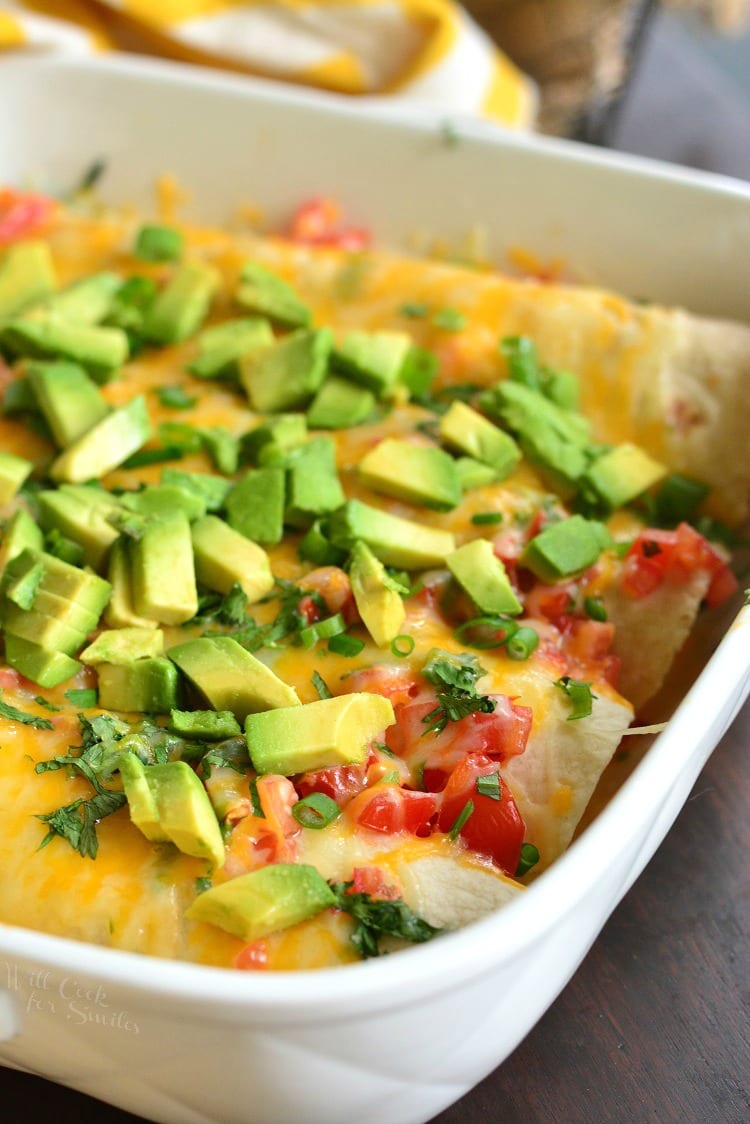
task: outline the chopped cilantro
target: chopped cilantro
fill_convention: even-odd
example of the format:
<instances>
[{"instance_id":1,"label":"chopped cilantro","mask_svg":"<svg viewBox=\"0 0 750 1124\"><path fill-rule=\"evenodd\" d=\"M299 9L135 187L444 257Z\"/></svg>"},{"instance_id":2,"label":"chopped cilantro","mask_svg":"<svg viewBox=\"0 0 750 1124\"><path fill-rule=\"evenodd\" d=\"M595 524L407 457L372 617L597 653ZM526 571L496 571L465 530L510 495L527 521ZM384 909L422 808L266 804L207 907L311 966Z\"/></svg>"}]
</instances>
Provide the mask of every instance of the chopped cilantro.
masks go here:
<instances>
[{"instance_id":1,"label":"chopped cilantro","mask_svg":"<svg viewBox=\"0 0 750 1124\"><path fill-rule=\"evenodd\" d=\"M459 331L466 325L466 315L456 309L447 307L437 312L433 317L433 322L436 326L448 331Z\"/></svg>"},{"instance_id":2,"label":"chopped cilantro","mask_svg":"<svg viewBox=\"0 0 750 1124\"><path fill-rule=\"evenodd\" d=\"M203 779L209 778L213 768L229 768L242 775L250 765L250 760L245 736L237 736L215 744L201 757L200 766Z\"/></svg>"},{"instance_id":3,"label":"chopped cilantro","mask_svg":"<svg viewBox=\"0 0 750 1124\"><path fill-rule=\"evenodd\" d=\"M381 955L380 941L383 936L390 936L414 943L423 943L439 934L440 930L432 926L415 914L402 899L389 900L377 899L366 893L351 893L352 882L328 883L336 896L336 908L350 914L356 922L351 937L352 944L363 959Z\"/></svg>"},{"instance_id":4,"label":"chopped cilantro","mask_svg":"<svg viewBox=\"0 0 750 1124\"><path fill-rule=\"evenodd\" d=\"M265 813L263 809L262 804L258 790L257 778L252 778L249 783L249 790L251 803L252 813L255 817L265 819Z\"/></svg>"},{"instance_id":5,"label":"chopped cilantro","mask_svg":"<svg viewBox=\"0 0 750 1124\"><path fill-rule=\"evenodd\" d=\"M96 688L86 688L84 689L71 689L65 692L65 697L73 706L80 707L85 709L97 706L98 702L98 692Z\"/></svg>"},{"instance_id":6,"label":"chopped cilantro","mask_svg":"<svg viewBox=\"0 0 750 1124\"><path fill-rule=\"evenodd\" d=\"M210 877L203 876L195 879L195 892L199 895L211 889L212 885L212 881Z\"/></svg>"},{"instance_id":7,"label":"chopped cilantro","mask_svg":"<svg viewBox=\"0 0 750 1124\"><path fill-rule=\"evenodd\" d=\"M462 810L459 814L449 832L450 839L455 842L458 838L461 831L471 816L474 812L475 808L474 802L470 799L464 806Z\"/></svg>"},{"instance_id":8,"label":"chopped cilantro","mask_svg":"<svg viewBox=\"0 0 750 1124\"><path fill-rule=\"evenodd\" d=\"M54 725L49 719L29 714L6 702L0 697L0 712L0 716L10 721L17 722L38 729L43 729L54 730ZM4 695L4 690L0 689L0 695Z\"/></svg>"},{"instance_id":9,"label":"chopped cilantro","mask_svg":"<svg viewBox=\"0 0 750 1124\"><path fill-rule=\"evenodd\" d=\"M170 385L157 388L156 393L161 405L168 408L183 410L192 408L198 401L197 397L188 395L182 386L176 385Z\"/></svg>"},{"instance_id":10,"label":"chopped cilantro","mask_svg":"<svg viewBox=\"0 0 750 1124\"><path fill-rule=\"evenodd\" d=\"M495 701L489 697L478 693L476 689L477 680L486 673L473 655L466 653L462 654L438 653L430 658L422 671L425 678L439 688L437 695L438 705L421 720L428 726L424 734L432 732L438 734L443 731L449 721L458 721L475 712L492 713L496 707Z\"/></svg>"},{"instance_id":11,"label":"chopped cilantro","mask_svg":"<svg viewBox=\"0 0 750 1124\"><path fill-rule=\"evenodd\" d=\"M317 692L320 700L331 699L333 696L325 681L319 673L315 670L312 675L311 681Z\"/></svg>"},{"instance_id":12,"label":"chopped cilantro","mask_svg":"<svg viewBox=\"0 0 750 1124\"><path fill-rule=\"evenodd\" d=\"M478 794L485 796L496 801L500 801L502 797L502 791L499 771L497 770L490 774L477 777L475 786Z\"/></svg>"},{"instance_id":13,"label":"chopped cilantro","mask_svg":"<svg viewBox=\"0 0 750 1124\"><path fill-rule=\"evenodd\" d=\"M401 315L411 318L422 318L428 315L429 308L426 304L413 302L405 302L398 310Z\"/></svg>"},{"instance_id":14,"label":"chopped cilantro","mask_svg":"<svg viewBox=\"0 0 750 1124\"><path fill-rule=\"evenodd\" d=\"M572 708L572 713L568 716L567 721L577 720L588 716L592 713L593 701L596 697L592 692L590 683L573 679L568 676L563 676L553 684L563 691L570 701Z\"/></svg>"},{"instance_id":15,"label":"chopped cilantro","mask_svg":"<svg viewBox=\"0 0 750 1124\"><path fill-rule=\"evenodd\" d=\"M37 704L50 711L54 712L58 712L61 708L55 705L48 700L41 696L35 696L34 700Z\"/></svg>"}]
</instances>

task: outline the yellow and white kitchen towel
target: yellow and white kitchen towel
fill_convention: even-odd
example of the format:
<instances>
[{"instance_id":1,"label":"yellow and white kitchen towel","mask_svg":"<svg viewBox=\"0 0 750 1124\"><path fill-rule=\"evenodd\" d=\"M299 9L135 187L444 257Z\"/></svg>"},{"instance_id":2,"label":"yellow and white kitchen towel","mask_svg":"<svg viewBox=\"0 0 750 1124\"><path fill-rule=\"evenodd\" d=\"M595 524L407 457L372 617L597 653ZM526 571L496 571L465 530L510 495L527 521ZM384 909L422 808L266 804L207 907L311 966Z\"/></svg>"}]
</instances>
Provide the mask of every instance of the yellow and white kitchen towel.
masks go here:
<instances>
[{"instance_id":1,"label":"yellow and white kitchen towel","mask_svg":"<svg viewBox=\"0 0 750 1124\"><path fill-rule=\"evenodd\" d=\"M532 127L536 94L533 85L496 47L492 41L459 5L449 0L25 0L0 0L0 62L5 51L88 53L120 47L233 70L359 97L390 96L460 114L478 115L517 128Z\"/></svg>"}]
</instances>

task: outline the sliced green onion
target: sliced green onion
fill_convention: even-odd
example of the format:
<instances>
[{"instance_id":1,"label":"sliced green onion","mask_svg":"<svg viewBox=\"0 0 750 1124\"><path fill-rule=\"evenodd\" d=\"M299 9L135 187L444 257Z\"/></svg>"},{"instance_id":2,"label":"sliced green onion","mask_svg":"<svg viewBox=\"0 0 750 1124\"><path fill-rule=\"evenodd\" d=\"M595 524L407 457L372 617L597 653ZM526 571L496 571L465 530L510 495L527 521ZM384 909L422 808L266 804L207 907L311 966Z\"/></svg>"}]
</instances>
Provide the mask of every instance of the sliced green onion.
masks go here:
<instances>
[{"instance_id":1,"label":"sliced green onion","mask_svg":"<svg viewBox=\"0 0 750 1124\"><path fill-rule=\"evenodd\" d=\"M506 645L508 656L512 659L520 661L528 659L539 644L539 637L537 633L533 628L527 627L519 627L516 632L507 638Z\"/></svg>"},{"instance_id":2,"label":"sliced green onion","mask_svg":"<svg viewBox=\"0 0 750 1124\"><path fill-rule=\"evenodd\" d=\"M422 303L410 302L405 302L399 309L399 313L404 316L411 318L420 318L424 317L428 314L429 310L428 306Z\"/></svg>"},{"instance_id":3,"label":"sliced green onion","mask_svg":"<svg viewBox=\"0 0 750 1124\"><path fill-rule=\"evenodd\" d=\"M396 759L396 755L385 742L378 741L373 741L373 747L387 756L393 759Z\"/></svg>"},{"instance_id":4,"label":"sliced green onion","mask_svg":"<svg viewBox=\"0 0 750 1124\"><path fill-rule=\"evenodd\" d=\"M473 800L469 800L461 811L449 832L450 839L455 842L462 829L470 817L473 813L475 808Z\"/></svg>"},{"instance_id":5,"label":"sliced green onion","mask_svg":"<svg viewBox=\"0 0 750 1124\"><path fill-rule=\"evenodd\" d=\"M413 637L403 634L394 638L391 643L391 651L393 655L399 658L405 658L409 656L414 649L415 643Z\"/></svg>"},{"instance_id":6,"label":"sliced green onion","mask_svg":"<svg viewBox=\"0 0 750 1124\"><path fill-rule=\"evenodd\" d=\"M600 622L606 622L608 618L607 611L600 597L585 597L583 604L584 610L590 619Z\"/></svg>"},{"instance_id":7,"label":"sliced green onion","mask_svg":"<svg viewBox=\"0 0 750 1124\"><path fill-rule=\"evenodd\" d=\"M332 616L301 629L299 634L301 642L306 649L311 649L319 640L331 638L345 631L346 623L342 615L338 613Z\"/></svg>"},{"instance_id":8,"label":"sliced green onion","mask_svg":"<svg viewBox=\"0 0 750 1124\"><path fill-rule=\"evenodd\" d=\"M323 793L315 792L294 804L291 809L293 817L301 826L317 830L323 829L340 815L340 809L333 799Z\"/></svg>"},{"instance_id":9,"label":"sliced green onion","mask_svg":"<svg viewBox=\"0 0 750 1124\"><path fill-rule=\"evenodd\" d=\"M515 874L515 878L521 878L538 863L540 858L538 849L532 844L528 843L522 844L520 858Z\"/></svg>"},{"instance_id":10,"label":"sliced green onion","mask_svg":"<svg viewBox=\"0 0 750 1124\"><path fill-rule=\"evenodd\" d=\"M466 324L466 316L461 312L454 308L447 307L436 313L433 318L433 322L436 326L449 331L460 331Z\"/></svg>"},{"instance_id":11,"label":"sliced green onion","mask_svg":"<svg viewBox=\"0 0 750 1124\"><path fill-rule=\"evenodd\" d=\"M317 670L312 673L311 681L317 692L320 699L323 700L331 699L333 696L325 681L317 671Z\"/></svg>"},{"instance_id":12,"label":"sliced green onion","mask_svg":"<svg viewBox=\"0 0 750 1124\"><path fill-rule=\"evenodd\" d=\"M65 692L65 698L74 706L85 708L89 708L97 706L98 702L98 692L96 688L89 688L87 689L71 689Z\"/></svg>"},{"instance_id":13,"label":"sliced green onion","mask_svg":"<svg viewBox=\"0 0 750 1124\"><path fill-rule=\"evenodd\" d=\"M365 646L364 642L357 638L342 633L331 637L328 643L328 651L347 657L353 657L361 653Z\"/></svg>"},{"instance_id":14,"label":"sliced green onion","mask_svg":"<svg viewBox=\"0 0 750 1124\"><path fill-rule=\"evenodd\" d=\"M184 389L178 385L158 387L156 391L160 404L168 408L179 409L188 409L194 406L198 401L197 397L188 395Z\"/></svg>"},{"instance_id":15,"label":"sliced green onion","mask_svg":"<svg viewBox=\"0 0 750 1124\"><path fill-rule=\"evenodd\" d=\"M490 798L496 801L500 801L502 796L502 791L499 770L493 773L476 777L476 789L479 794Z\"/></svg>"},{"instance_id":16,"label":"sliced green onion","mask_svg":"<svg viewBox=\"0 0 750 1124\"><path fill-rule=\"evenodd\" d=\"M519 627L512 619L497 615L487 615L474 618L455 629L453 635L458 642L480 650L487 650L502 647L517 632Z\"/></svg>"},{"instance_id":17,"label":"sliced green onion","mask_svg":"<svg viewBox=\"0 0 750 1124\"><path fill-rule=\"evenodd\" d=\"M472 516L471 519L472 524L477 525L490 525L502 523L504 517L502 512L481 512Z\"/></svg>"},{"instance_id":18,"label":"sliced green onion","mask_svg":"<svg viewBox=\"0 0 750 1124\"><path fill-rule=\"evenodd\" d=\"M187 450L182 446L174 444L167 444L159 447L140 450L126 459L120 467L127 469L133 469L154 464L179 460L185 456Z\"/></svg>"}]
</instances>

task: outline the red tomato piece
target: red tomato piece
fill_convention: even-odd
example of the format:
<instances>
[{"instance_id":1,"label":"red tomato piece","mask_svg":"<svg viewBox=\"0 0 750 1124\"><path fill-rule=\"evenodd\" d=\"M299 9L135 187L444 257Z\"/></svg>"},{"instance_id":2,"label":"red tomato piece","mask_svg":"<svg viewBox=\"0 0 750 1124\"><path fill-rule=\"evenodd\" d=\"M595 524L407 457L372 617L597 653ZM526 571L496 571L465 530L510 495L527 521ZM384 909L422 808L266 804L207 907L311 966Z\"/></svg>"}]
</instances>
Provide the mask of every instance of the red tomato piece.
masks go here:
<instances>
[{"instance_id":1,"label":"red tomato piece","mask_svg":"<svg viewBox=\"0 0 750 1124\"><path fill-rule=\"evenodd\" d=\"M234 964L235 968L242 970L264 970L268 968L268 952L267 945L264 939L260 939L245 946L238 954L235 959Z\"/></svg>"},{"instance_id":2,"label":"red tomato piece","mask_svg":"<svg viewBox=\"0 0 750 1124\"><path fill-rule=\"evenodd\" d=\"M389 699L395 707L408 703L419 693L420 687L413 672L407 667L381 665L360 670L348 676L346 682L348 691L375 693Z\"/></svg>"},{"instance_id":3,"label":"red tomato piece","mask_svg":"<svg viewBox=\"0 0 750 1124\"><path fill-rule=\"evenodd\" d=\"M470 754L455 767L444 790L438 821L438 829L443 832L450 831L469 802L473 802L473 811L460 830L460 835L470 849L491 859L505 873L513 877L518 866L525 827L508 785L504 779L500 778L500 800L479 793L476 786L477 778L499 772L497 763L483 754Z\"/></svg>"},{"instance_id":4,"label":"red tomato piece","mask_svg":"<svg viewBox=\"0 0 750 1124\"><path fill-rule=\"evenodd\" d=\"M305 773L297 779L296 788L302 798L314 792L321 793L331 798L341 807L365 788L367 781L367 764L357 765L343 765Z\"/></svg>"},{"instance_id":5,"label":"red tomato piece","mask_svg":"<svg viewBox=\"0 0 750 1124\"><path fill-rule=\"evenodd\" d=\"M45 196L19 192L7 188L0 191L0 245L8 244L24 238L48 225L53 215L56 206L55 201Z\"/></svg>"},{"instance_id":6,"label":"red tomato piece","mask_svg":"<svg viewBox=\"0 0 750 1124\"><path fill-rule=\"evenodd\" d=\"M338 226L341 215L339 206L328 197L317 197L304 202L297 209L289 226L288 236L294 241L306 244L330 246L349 251L360 251L371 244L371 233L363 227Z\"/></svg>"},{"instance_id":7,"label":"red tomato piece","mask_svg":"<svg viewBox=\"0 0 750 1124\"><path fill-rule=\"evenodd\" d=\"M354 867L352 885L348 893L364 893L373 898L384 900L396 900L399 896L398 890L386 882L383 872L376 867Z\"/></svg>"},{"instance_id":8,"label":"red tomato piece","mask_svg":"<svg viewBox=\"0 0 750 1124\"><path fill-rule=\"evenodd\" d=\"M385 783L366 790L357 796L351 803L348 809L357 825L388 834L410 833L423 835L429 833L429 822L436 811L436 799L434 794L403 789L395 784Z\"/></svg>"},{"instance_id":9,"label":"red tomato piece","mask_svg":"<svg viewBox=\"0 0 750 1124\"><path fill-rule=\"evenodd\" d=\"M703 569L713 577L708 596L709 604L715 605L733 592L736 585L726 564L708 540L687 523L681 523L674 531L650 530L641 533L631 546L625 560L622 581L623 589L634 598L640 598L653 591L664 579L675 585L686 584L695 573Z\"/></svg>"}]
</instances>

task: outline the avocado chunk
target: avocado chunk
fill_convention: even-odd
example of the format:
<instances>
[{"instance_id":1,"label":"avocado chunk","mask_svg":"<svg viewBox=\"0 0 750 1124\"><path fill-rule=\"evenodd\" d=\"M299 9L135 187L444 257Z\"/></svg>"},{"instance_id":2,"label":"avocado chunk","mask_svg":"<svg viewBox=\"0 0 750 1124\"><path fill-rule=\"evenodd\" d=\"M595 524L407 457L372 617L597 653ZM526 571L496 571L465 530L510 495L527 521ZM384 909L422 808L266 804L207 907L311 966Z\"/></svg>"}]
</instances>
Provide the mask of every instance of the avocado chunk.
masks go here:
<instances>
[{"instance_id":1,"label":"avocado chunk","mask_svg":"<svg viewBox=\"0 0 750 1124\"><path fill-rule=\"evenodd\" d=\"M40 241L25 241L11 247L7 250L0 266L0 321L15 316L28 307L46 298L55 290L56 280L51 252L47 243Z\"/></svg>"},{"instance_id":2,"label":"avocado chunk","mask_svg":"<svg viewBox=\"0 0 750 1124\"><path fill-rule=\"evenodd\" d=\"M497 473L488 465L480 462L470 457L458 457L455 462L455 467L463 492L486 486L497 481Z\"/></svg>"},{"instance_id":3,"label":"avocado chunk","mask_svg":"<svg viewBox=\"0 0 750 1124\"><path fill-rule=\"evenodd\" d=\"M501 560L496 557L491 543L485 539L476 539L460 547L446 558L446 565L455 579L473 601L481 613L515 615L522 612L523 608L514 591Z\"/></svg>"},{"instance_id":4,"label":"avocado chunk","mask_svg":"<svg viewBox=\"0 0 750 1124\"><path fill-rule=\"evenodd\" d=\"M6 601L3 612L4 631L29 641L48 651L59 651L70 656L79 651L86 639L86 632L72 627L68 624L31 609L26 610Z\"/></svg>"},{"instance_id":5,"label":"avocado chunk","mask_svg":"<svg viewBox=\"0 0 750 1124\"><path fill-rule=\"evenodd\" d=\"M128 662L108 663L99 663L97 667L99 691L99 705L106 709L147 713L168 713L178 705L179 679L176 667L169 659L157 656L135 659Z\"/></svg>"},{"instance_id":6,"label":"avocado chunk","mask_svg":"<svg viewBox=\"0 0 750 1124\"><path fill-rule=\"evenodd\" d=\"M240 439L221 426L214 427L205 427L199 430L200 436L205 450L218 471L226 475L232 475L238 470Z\"/></svg>"},{"instance_id":7,"label":"avocado chunk","mask_svg":"<svg viewBox=\"0 0 750 1124\"><path fill-rule=\"evenodd\" d=\"M426 526L385 512L354 499L349 501L329 519L329 536L332 543L344 549L351 548L358 538L367 544L377 557L385 564L410 570L425 569L443 565L447 556L455 549L455 540L452 533Z\"/></svg>"},{"instance_id":8,"label":"avocado chunk","mask_svg":"<svg viewBox=\"0 0 750 1124\"><path fill-rule=\"evenodd\" d=\"M268 594L275 585L267 553L215 515L206 515L195 523L191 529L196 575L199 582L211 589L227 594L236 583L240 585L250 604L254 604Z\"/></svg>"},{"instance_id":9,"label":"avocado chunk","mask_svg":"<svg viewBox=\"0 0 750 1124\"><path fill-rule=\"evenodd\" d=\"M87 374L84 369L75 363L61 362L32 362L27 369L30 384L39 407L49 426L56 444L64 449L75 442L109 413L109 408L96 384Z\"/></svg>"},{"instance_id":10,"label":"avocado chunk","mask_svg":"<svg viewBox=\"0 0 750 1124\"><path fill-rule=\"evenodd\" d=\"M293 449L304 443L307 438L307 425L305 416L297 413L276 415L244 435L241 441L241 453L243 461L270 465L276 467L286 465L287 454Z\"/></svg>"},{"instance_id":11,"label":"avocado chunk","mask_svg":"<svg viewBox=\"0 0 750 1124\"><path fill-rule=\"evenodd\" d=\"M165 262L178 261L182 256L184 245L184 238L180 231L172 227L156 224L144 224L137 232L133 249L133 256L143 261L154 262Z\"/></svg>"},{"instance_id":12,"label":"avocado chunk","mask_svg":"<svg viewBox=\"0 0 750 1124\"><path fill-rule=\"evenodd\" d=\"M349 576L356 605L362 621L378 647L385 647L398 635L404 622L406 614L403 600L396 584L366 544L358 541L353 546Z\"/></svg>"},{"instance_id":13,"label":"avocado chunk","mask_svg":"<svg viewBox=\"0 0 750 1124\"><path fill-rule=\"evenodd\" d=\"M45 530L55 528L66 537L82 547L89 562L97 571L105 564L112 545L118 537L118 532L109 520L109 516L119 511L119 505L109 494L101 489L79 485L67 485L55 491L47 490L39 492L37 498L40 514L40 521Z\"/></svg>"},{"instance_id":14,"label":"avocado chunk","mask_svg":"<svg viewBox=\"0 0 750 1124\"><path fill-rule=\"evenodd\" d=\"M82 483L92 479L97 479L114 469L140 448L151 436L151 426L145 396L139 394L121 407L114 410L62 452L52 464L50 474L54 480L72 483Z\"/></svg>"},{"instance_id":15,"label":"avocado chunk","mask_svg":"<svg viewBox=\"0 0 750 1124\"><path fill-rule=\"evenodd\" d=\"M27 414L40 414L38 403L31 386L31 380L26 376L15 377L6 387L2 399L2 415L7 417Z\"/></svg>"},{"instance_id":16,"label":"avocado chunk","mask_svg":"<svg viewBox=\"0 0 750 1124\"><path fill-rule=\"evenodd\" d=\"M161 475L161 484L178 487L183 490L194 494L201 499L205 506L205 510L212 512L221 509L232 486L231 482L226 480L219 476L206 473L192 473L165 466Z\"/></svg>"},{"instance_id":17,"label":"avocado chunk","mask_svg":"<svg viewBox=\"0 0 750 1124\"><path fill-rule=\"evenodd\" d=\"M211 710L185 711L173 709L171 712L169 726L171 730L183 737L213 741L218 741L243 735L241 728L231 711L215 711Z\"/></svg>"},{"instance_id":18,"label":"avocado chunk","mask_svg":"<svg viewBox=\"0 0 750 1124\"><path fill-rule=\"evenodd\" d=\"M311 524L315 518L329 513L340 507L346 499L337 474L335 443L329 435L312 439L298 449L292 458L287 476L287 498L286 521L293 525L305 527Z\"/></svg>"},{"instance_id":19,"label":"avocado chunk","mask_svg":"<svg viewBox=\"0 0 750 1124\"><path fill-rule=\"evenodd\" d=\"M298 329L267 348L244 356L240 365L240 380L252 407L262 413L276 413L306 405L319 388L325 377L333 338L329 328L315 330Z\"/></svg>"},{"instance_id":20,"label":"avocado chunk","mask_svg":"<svg viewBox=\"0 0 750 1124\"><path fill-rule=\"evenodd\" d=\"M159 809L146 777L146 768L135 753L127 752L120 757L118 766L128 804L131 821L150 842L169 842L168 838L159 821Z\"/></svg>"},{"instance_id":21,"label":"avocado chunk","mask_svg":"<svg viewBox=\"0 0 750 1124\"><path fill-rule=\"evenodd\" d=\"M206 859L216 866L223 865L225 853L219 825L203 785L188 764L182 761L144 767L135 755L122 756L120 768L133 822L149 838L155 841L168 840L184 853L194 857ZM145 797L143 783L147 787L151 800ZM133 757L137 765L128 760L129 756Z\"/></svg>"},{"instance_id":22,"label":"avocado chunk","mask_svg":"<svg viewBox=\"0 0 750 1124\"><path fill-rule=\"evenodd\" d=\"M4 596L14 604L23 609L31 609L40 586L44 573L43 565L40 561L18 573L12 565L10 566L4 575L2 584Z\"/></svg>"},{"instance_id":23,"label":"avocado chunk","mask_svg":"<svg viewBox=\"0 0 750 1124\"><path fill-rule=\"evenodd\" d=\"M446 511L456 507L462 497L462 490L453 459L446 453L435 446L414 444L394 438L385 438L361 460L358 472L363 483L377 492L436 510Z\"/></svg>"},{"instance_id":24,"label":"avocado chunk","mask_svg":"<svg viewBox=\"0 0 750 1124\"><path fill-rule=\"evenodd\" d=\"M133 601L132 579L130 554L128 544L123 538L113 544L109 558L108 577L112 590L104 618L109 627L113 630L123 628L156 629L157 622L136 613Z\"/></svg>"},{"instance_id":25,"label":"avocado chunk","mask_svg":"<svg viewBox=\"0 0 750 1124\"><path fill-rule=\"evenodd\" d=\"M580 515L575 515L546 527L528 543L521 556L520 562L544 582L553 583L581 573L596 562L604 547L607 533L602 524L588 520Z\"/></svg>"},{"instance_id":26,"label":"avocado chunk","mask_svg":"<svg viewBox=\"0 0 750 1124\"><path fill-rule=\"evenodd\" d=\"M182 511L191 522L202 517L206 511L205 499L196 491L171 484L163 484L155 486L148 486L140 491L122 494L119 498L123 507L145 517L169 517L176 511Z\"/></svg>"},{"instance_id":27,"label":"avocado chunk","mask_svg":"<svg viewBox=\"0 0 750 1124\"><path fill-rule=\"evenodd\" d=\"M269 467L248 470L231 491L226 500L227 520L230 526L248 539L266 545L274 545L280 542L283 536L283 524L285 505L285 474L282 468Z\"/></svg>"},{"instance_id":28,"label":"avocado chunk","mask_svg":"<svg viewBox=\"0 0 750 1124\"><path fill-rule=\"evenodd\" d=\"M97 325L106 318L113 305L115 297L122 284L121 278L109 271L87 276L74 282L45 300L26 314L33 319L50 317L73 324L90 325Z\"/></svg>"},{"instance_id":29,"label":"avocado chunk","mask_svg":"<svg viewBox=\"0 0 750 1124\"><path fill-rule=\"evenodd\" d=\"M250 311L267 317L282 325L289 327L308 327L312 322L312 314L290 285L261 265L247 261L242 267L239 286L235 294L236 302Z\"/></svg>"},{"instance_id":30,"label":"avocado chunk","mask_svg":"<svg viewBox=\"0 0 750 1124\"><path fill-rule=\"evenodd\" d=\"M95 640L80 653L80 658L83 663L95 665L102 663L119 664L127 665L133 661L161 656L163 652L163 632L158 629L131 627L106 630L98 635Z\"/></svg>"},{"instance_id":31,"label":"avocado chunk","mask_svg":"<svg viewBox=\"0 0 750 1124\"><path fill-rule=\"evenodd\" d=\"M208 923L222 929L247 942L251 942L302 922L335 904L335 897L327 883L314 867L302 864L275 863L230 880L199 895L184 915L190 920Z\"/></svg>"},{"instance_id":32,"label":"avocado chunk","mask_svg":"<svg viewBox=\"0 0 750 1124\"><path fill-rule=\"evenodd\" d=\"M598 457L589 467L580 479L584 494L591 492L607 509L615 509L628 503L667 475L667 469L635 444L624 443Z\"/></svg>"},{"instance_id":33,"label":"avocado chunk","mask_svg":"<svg viewBox=\"0 0 750 1124\"><path fill-rule=\"evenodd\" d=\"M198 356L187 366L187 370L197 377L205 379L233 379L239 377L239 360L245 355L265 348L274 343L274 336L269 321L260 317L250 317L242 319L232 320L204 330L198 338Z\"/></svg>"},{"instance_id":34,"label":"avocado chunk","mask_svg":"<svg viewBox=\"0 0 750 1124\"><path fill-rule=\"evenodd\" d=\"M40 587L45 577L43 566L40 562L39 580L36 588L29 600L29 604L23 604L13 596L11 588L6 589L6 596L21 607L31 609L70 627L86 635L97 626L99 617L77 602L69 600ZM33 580L34 570L26 575Z\"/></svg>"},{"instance_id":35,"label":"avocado chunk","mask_svg":"<svg viewBox=\"0 0 750 1124\"><path fill-rule=\"evenodd\" d=\"M307 412L307 422L312 429L334 429L351 427L361 424L369 417L375 407L375 397L372 391L362 386L358 386L343 378L329 376L322 384Z\"/></svg>"},{"instance_id":36,"label":"avocado chunk","mask_svg":"<svg viewBox=\"0 0 750 1124\"><path fill-rule=\"evenodd\" d=\"M167 654L216 711L230 710L241 723L250 714L278 707L297 709L300 704L295 690L280 679L261 661L252 655L229 636L206 636L170 648Z\"/></svg>"},{"instance_id":37,"label":"avocado chunk","mask_svg":"<svg viewBox=\"0 0 750 1124\"><path fill-rule=\"evenodd\" d=\"M16 494L31 472L33 465L30 461L10 453L0 451L0 505L9 503Z\"/></svg>"},{"instance_id":38,"label":"avocado chunk","mask_svg":"<svg viewBox=\"0 0 750 1124\"><path fill-rule=\"evenodd\" d=\"M116 368L120 367L128 358L129 344L126 334L120 328L87 325L49 317L45 318L9 321L0 332L0 343L15 356L32 358L69 360L80 365L90 372L98 381L106 380Z\"/></svg>"},{"instance_id":39,"label":"avocado chunk","mask_svg":"<svg viewBox=\"0 0 750 1124\"><path fill-rule=\"evenodd\" d=\"M14 635L5 630L5 658L9 666L42 687L51 688L69 679L81 669L81 663L60 651L49 651L30 641Z\"/></svg>"},{"instance_id":40,"label":"avocado chunk","mask_svg":"<svg viewBox=\"0 0 750 1124\"><path fill-rule=\"evenodd\" d=\"M515 468L521 460L521 451L513 438L462 401L454 401L446 413L441 417L439 429L441 440L451 448L491 467L499 480L505 479Z\"/></svg>"},{"instance_id":41,"label":"avocado chunk","mask_svg":"<svg viewBox=\"0 0 750 1124\"><path fill-rule=\"evenodd\" d=\"M145 339L154 344L174 344L183 341L196 332L208 314L215 293L218 287L219 277L214 268L198 263L190 263L183 266L177 271L146 312L142 331Z\"/></svg>"},{"instance_id":42,"label":"avocado chunk","mask_svg":"<svg viewBox=\"0 0 750 1124\"><path fill-rule=\"evenodd\" d=\"M3 573L8 563L27 549L41 551L43 544L43 536L42 531L25 509L20 508L14 514L5 527L0 544L0 574Z\"/></svg>"},{"instance_id":43,"label":"avocado chunk","mask_svg":"<svg viewBox=\"0 0 750 1124\"><path fill-rule=\"evenodd\" d=\"M387 396L396 384L400 372L411 346L411 338L407 333L386 331L374 332L354 331L349 333L334 351L331 364L347 377L372 391L379 397Z\"/></svg>"},{"instance_id":44,"label":"avocado chunk","mask_svg":"<svg viewBox=\"0 0 750 1124\"><path fill-rule=\"evenodd\" d=\"M98 619L107 603L111 590L109 582L91 572L83 570L45 552L29 549L22 551L5 570L9 578L22 574L41 563L43 564L43 576L38 588L70 601L75 602L82 606Z\"/></svg>"},{"instance_id":45,"label":"avocado chunk","mask_svg":"<svg viewBox=\"0 0 750 1124\"><path fill-rule=\"evenodd\" d=\"M358 692L321 700L298 707L277 709L249 715L244 722L250 756L257 773L290 775L334 766L360 763L365 760L370 743L396 721L391 702L380 695Z\"/></svg>"},{"instance_id":46,"label":"avocado chunk","mask_svg":"<svg viewBox=\"0 0 750 1124\"><path fill-rule=\"evenodd\" d=\"M190 526L187 518L183 512L176 511L168 518L153 519L149 521L141 538L130 545L132 589L135 609L138 614L166 624L181 624L195 616L198 604Z\"/></svg>"}]
</instances>

